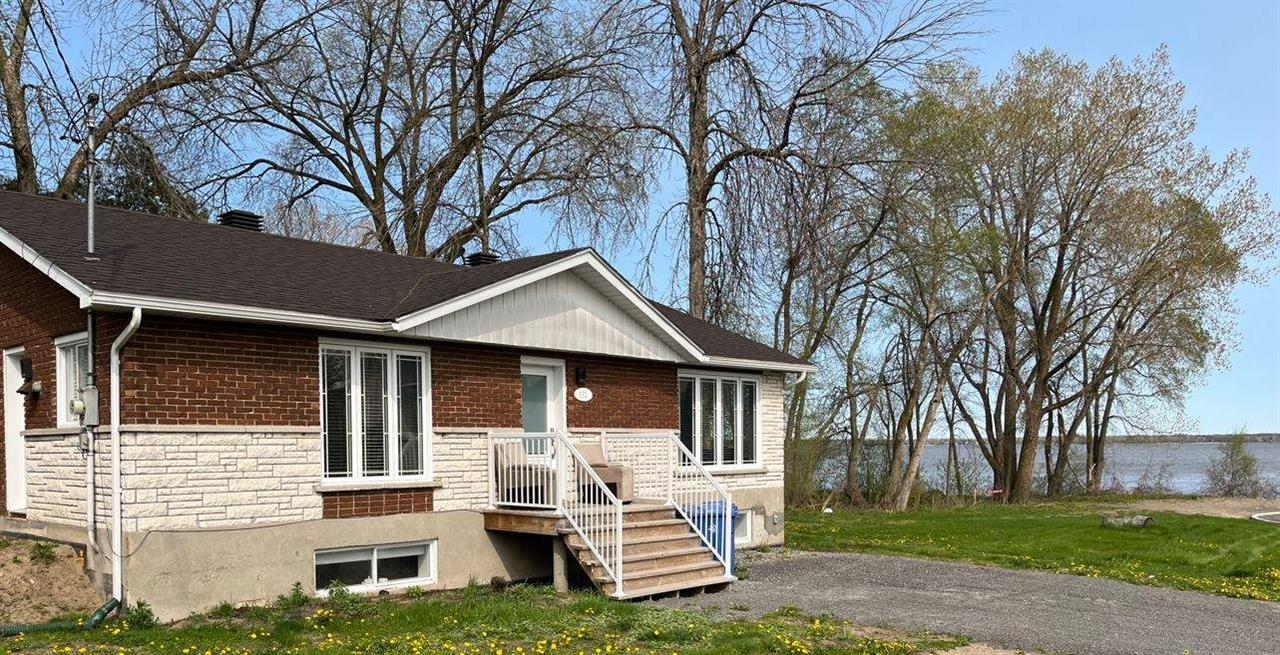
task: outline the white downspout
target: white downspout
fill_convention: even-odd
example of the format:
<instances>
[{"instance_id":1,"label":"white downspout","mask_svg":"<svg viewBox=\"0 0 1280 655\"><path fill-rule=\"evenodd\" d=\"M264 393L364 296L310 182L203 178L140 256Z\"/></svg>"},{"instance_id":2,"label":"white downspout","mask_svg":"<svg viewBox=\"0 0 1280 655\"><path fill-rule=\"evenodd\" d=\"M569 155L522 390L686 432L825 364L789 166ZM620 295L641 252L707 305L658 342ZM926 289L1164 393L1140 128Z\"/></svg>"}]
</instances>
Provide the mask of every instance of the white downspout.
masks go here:
<instances>
[{"instance_id":1,"label":"white downspout","mask_svg":"<svg viewBox=\"0 0 1280 655\"><path fill-rule=\"evenodd\" d=\"M120 434L121 410L121 355L123 348L139 327L142 319L142 309L134 306L130 321L113 343L110 352L110 391L112 466L112 502L113 508L112 531L112 596L123 605L123 568L122 564L124 551L122 524L121 451Z\"/></svg>"}]
</instances>

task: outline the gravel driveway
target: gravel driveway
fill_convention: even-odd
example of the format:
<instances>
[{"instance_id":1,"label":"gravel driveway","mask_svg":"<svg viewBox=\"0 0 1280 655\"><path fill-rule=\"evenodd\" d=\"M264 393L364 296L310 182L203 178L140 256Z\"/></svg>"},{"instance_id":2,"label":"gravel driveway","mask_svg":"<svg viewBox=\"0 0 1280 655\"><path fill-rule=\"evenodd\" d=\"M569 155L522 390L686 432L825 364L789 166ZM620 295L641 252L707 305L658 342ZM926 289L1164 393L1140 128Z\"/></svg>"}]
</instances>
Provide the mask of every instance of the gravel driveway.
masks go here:
<instances>
[{"instance_id":1,"label":"gravel driveway","mask_svg":"<svg viewBox=\"0 0 1280 655\"><path fill-rule=\"evenodd\" d=\"M790 552L748 557L749 577L718 593L659 601L667 605L715 607L730 614L758 615L790 605L815 614L832 614L856 624L965 635L997 646L1080 655L1280 654L1280 604L1233 599L1192 592L1141 586L1115 581L1032 571L1015 571L983 566L876 555Z\"/></svg>"}]
</instances>

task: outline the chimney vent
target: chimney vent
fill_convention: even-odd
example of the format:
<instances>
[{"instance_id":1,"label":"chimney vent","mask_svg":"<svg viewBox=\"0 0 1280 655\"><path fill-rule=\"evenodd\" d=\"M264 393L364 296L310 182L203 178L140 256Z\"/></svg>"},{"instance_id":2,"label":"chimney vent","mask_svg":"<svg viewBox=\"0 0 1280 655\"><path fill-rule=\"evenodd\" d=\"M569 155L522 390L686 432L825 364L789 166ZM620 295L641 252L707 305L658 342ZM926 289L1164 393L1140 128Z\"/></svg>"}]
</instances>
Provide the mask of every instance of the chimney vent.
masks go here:
<instances>
[{"instance_id":1,"label":"chimney vent","mask_svg":"<svg viewBox=\"0 0 1280 655\"><path fill-rule=\"evenodd\" d=\"M500 260L499 256L491 252L477 252L464 256L464 262L466 266L471 267L479 266L496 263Z\"/></svg>"},{"instance_id":2,"label":"chimney vent","mask_svg":"<svg viewBox=\"0 0 1280 655\"><path fill-rule=\"evenodd\" d=\"M220 214L217 221L221 225L259 232L263 232L263 216L245 210L233 209Z\"/></svg>"}]
</instances>

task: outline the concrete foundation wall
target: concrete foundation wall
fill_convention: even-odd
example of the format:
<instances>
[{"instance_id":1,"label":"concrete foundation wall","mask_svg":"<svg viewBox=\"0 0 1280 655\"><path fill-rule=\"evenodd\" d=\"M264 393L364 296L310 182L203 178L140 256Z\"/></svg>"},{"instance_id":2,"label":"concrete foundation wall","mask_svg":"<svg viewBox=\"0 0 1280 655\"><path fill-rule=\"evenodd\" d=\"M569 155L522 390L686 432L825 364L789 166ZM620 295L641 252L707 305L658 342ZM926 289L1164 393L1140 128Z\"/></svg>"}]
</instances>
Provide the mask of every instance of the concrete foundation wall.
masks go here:
<instances>
[{"instance_id":1,"label":"concrete foundation wall","mask_svg":"<svg viewBox=\"0 0 1280 655\"><path fill-rule=\"evenodd\" d=\"M777 546L785 542L784 495L782 486L754 489L736 489L731 491L734 504L738 506L740 513L751 512L751 543L746 547Z\"/></svg>"},{"instance_id":2,"label":"concrete foundation wall","mask_svg":"<svg viewBox=\"0 0 1280 655\"><path fill-rule=\"evenodd\" d=\"M487 583L494 577L516 580L547 576L551 573L551 547L550 538L485 532L482 513L453 511L349 519L335 519L224 530L156 531L130 535L126 577L130 601L146 600L164 621L182 618L193 612L205 611L224 601L239 604L265 603L286 592L298 581L308 593L314 593L314 552L319 549L437 540L436 582L423 589L461 588L471 582Z\"/></svg>"}]
</instances>

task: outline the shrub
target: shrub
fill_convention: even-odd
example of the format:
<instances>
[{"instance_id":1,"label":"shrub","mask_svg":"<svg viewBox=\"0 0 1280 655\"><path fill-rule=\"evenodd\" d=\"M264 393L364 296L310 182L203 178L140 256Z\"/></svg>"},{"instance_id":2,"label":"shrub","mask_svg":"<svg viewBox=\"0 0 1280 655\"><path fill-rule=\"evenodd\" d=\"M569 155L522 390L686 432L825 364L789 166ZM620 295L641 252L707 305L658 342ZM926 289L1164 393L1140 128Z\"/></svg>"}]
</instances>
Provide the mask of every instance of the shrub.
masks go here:
<instances>
[{"instance_id":1,"label":"shrub","mask_svg":"<svg viewBox=\"0 0 1280 655\"><path fill-rule=\"evenodd\" d=\"M1244 435L1238 435L1219 447L1219 456L1208 464L1206 471L1206 494L1227 497L1273 497L1277 495L1277 485L1275 481L1266 479L1259 473L1256 458L1248 449Z\"/></svg>"},{"instance_id":2,"label":"shrub","mask_svg":"<svg viewBox=\"0 0 1280 655\"><path fill-rule=\"evenodd\" d=\"M328 596L325 604L328 610L334 615L341 618L347 618L359 616L368 612L370 608L370 602L365 596L353 593L343 584L335 582L328 589Z\"/></svg>"},{"instance_id":3,"label":"shrub","mask_svg":"<svg viewBox=\"0 0 1280 655\"><path fill-rule=\"evenodd\" d=\"M224 619L229 619L234 617L236 613L236 608L230 601L223 601L210 610L209 614L214 617Z\"/></svg>"},{"instance_id":4,"label":"shrub","mask_svg":"<svg viewBox=\"0 0 1280 655\"><path fill-rule=\"evenodd\" d=\"M127 622L130 627L134 629L150 629L158 626L159 622L150 605L146 601L140 600L133 607L128 610L126 617Z\"/></svg>"},{"instance_id":5,"label":"shrub","mask_svg":"<svg viewBox=\"0 0 1280 655\"><path fill-rule=\"evenodd\" d=\"M404 590L404 594L408 599L415 600L423 598L427 596L427 592L420 587L415 585L416 586L410 586Z\"/></svg>"},{"instance_id":6,"label":"shrub","mask_svg":"<svg viewBox=\"0 0 1280 655\"><path fill-rule=\"evenodd\" d=\"M30 552L30 560L39 564L48 565L56 561L57 558L55 544L43 542L33 543Z\"/></svg>"},{"instance_id":7,"label":"shrub","mask_svg":"<svg viewBox=\"0 0 1280 655\"><path fill-rule=\"evenodd\" d=\"M274 603L275 607L280 610L299 609L304 607L309 603L309 598L305 592L300 582L295 581L289 593L278 596Z\"/></svg>"}]
</instances>

